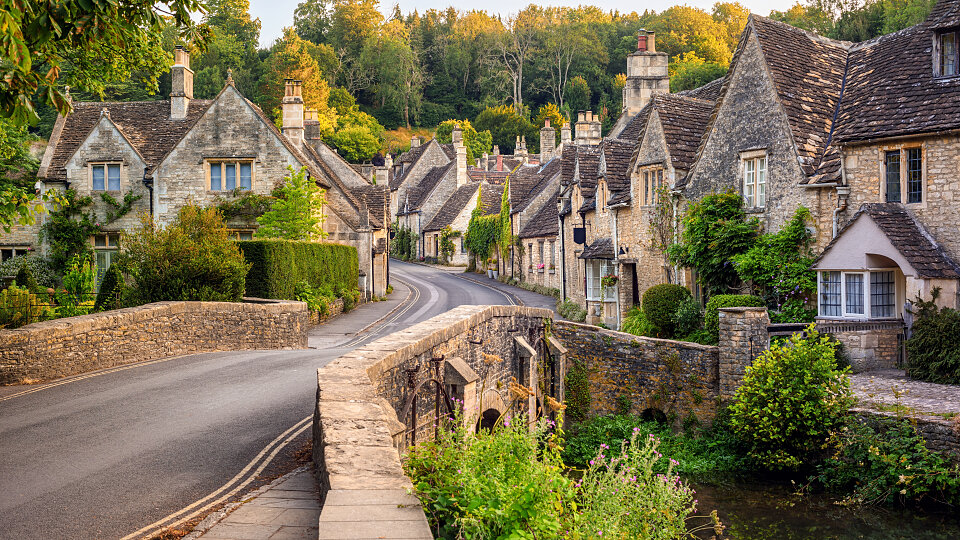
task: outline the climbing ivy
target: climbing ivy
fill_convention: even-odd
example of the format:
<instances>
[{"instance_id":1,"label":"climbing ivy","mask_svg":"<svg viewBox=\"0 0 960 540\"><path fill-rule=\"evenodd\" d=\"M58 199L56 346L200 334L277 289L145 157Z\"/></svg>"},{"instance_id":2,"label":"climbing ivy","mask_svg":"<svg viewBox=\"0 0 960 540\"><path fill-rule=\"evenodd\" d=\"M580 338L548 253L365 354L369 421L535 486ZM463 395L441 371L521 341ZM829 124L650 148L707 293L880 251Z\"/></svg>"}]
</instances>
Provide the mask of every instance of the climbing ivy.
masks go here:
<instances>
[{"instance_id":1,"label":"climbing ivy","mask_svg":"<svg viewBox=\"0 0 960 540\"><path fill-rule=\"evenodd\" d=\"M461 236L461 232L453 230L448 224L441 232L439 241L440 249L440 253L443 264L448 264L455 251L455 246L452 239Z\"/></svg>"},{"instance_id":2,"label":"climbing ivy","mask_svg":"<svg viewBox=\"0 0 960 540\"><path fill-rule=\"evenodd\" d=\"M242 216L258 217L269 211L276 197L261 195L241 188L237 188L230 193L231 199L218 197L216 201L216 206L225 221L237 216Z\"/></svg>"},{"instance_id":3,"label":"climbing ivy","mask_svg":"<svg viewBox=\"0 0 960 540\"><path fill-rule=\"evenodd\" d=\"M510 217L509 184L509 178L505 181L501 201L501 207L499 215L500 219L500 235L499 239L500 253L501 257L504 261L508 260L510 247L514 242L514 237L512 233L512 225Z\"/></svg>"},{"instance_id":4,"label":"climbing ivy","mask_svg":"<svg viewBox=\"0 0 960 540\"><path fill-rule=\"evenodd\" d=\"M565 411L567 417L571 420L577 422L583 421L587 418L591 404L591 400L589 376L589 369L581 362L575 361L572 368L568 371L565 377L566 397L566 401L567 407Z\"/></svg>"},{"instance_id":5,"label":"climbing ivy","mask_svg":"<svg viewBox=\"0 0 960 540\"><path fill-rule=\"evenodd\" d=\"M102 193L101 198L106 204L112 208L107 210L106 215L106 224L112 223L130 212L133 204L141 199L143 195L134 195L131 191L124 195L123 201L119 202L108 193Z\"/></svg>"},{"instance_id":6,"label":"climbing ivy","mask_svg":"<svg viewBox=\"0 0 960 540\"><path fill-rule=\"evenodd\" d=\"M472 214L464 240L469 251L482 260L486 260L491 254L502 232L500 215L485 216L481 196L481 191L478 189L477 204Z\"/></svg>"}]
</instances>

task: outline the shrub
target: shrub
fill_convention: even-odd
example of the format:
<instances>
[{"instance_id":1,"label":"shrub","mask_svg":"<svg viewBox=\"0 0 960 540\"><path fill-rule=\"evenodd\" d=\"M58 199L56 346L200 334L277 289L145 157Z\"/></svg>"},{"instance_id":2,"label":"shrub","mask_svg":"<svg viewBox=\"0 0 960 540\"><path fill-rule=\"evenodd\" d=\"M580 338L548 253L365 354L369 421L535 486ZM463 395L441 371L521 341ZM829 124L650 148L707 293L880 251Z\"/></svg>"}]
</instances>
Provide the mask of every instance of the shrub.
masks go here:
<instances>
[{"instance_id":1,"label":"shrub","mask_svg":"<svg viewBox=\"0 0 960 540\"><path fill-rule=\"evenodd\" d=\"M284 185L277 190L278 198L272 201L270 209L256 219L259 226L255 234L257 238L266 238L310 241L324 239L328 235L322 228L323 219L323 207L326 203L325 191L307 176L305 167L296 172L292 167L288 166L289 174L285 179Z\"/></svg>"},{"instance_id":2,"label":"shrub","mask_svg":"<svg viewBox=\"0 0 960 540\"><path fill-rule=\"evenodd\" d=\"M591 397L589 375L588 369L581 361L574 361L570 370L566 373L564 382L566 393L566 415L570 420L579 422L586 420L590 410L592 398Z\"/></svg>"},{"instance_id":3,"label":"shrub","mask_svg":"<svg viewBox=\"0 0 960 540\"><path fill-rule=\"evenodd\" d=\"M686 336L697 331L701 328L703 321L703 317L699 302L692 297L688 297L679 304L672 316L672 321L674 325L674 331L675 337Z\"/></svg>"},{"instance_id":4,"label":"shrub","mask_svg":"<svg viewBox=\"0 0 960 540\"><path fill-rule=\"evenodd\" d=\"M329 243L298 242L282 240L255 240L236 242L250 267L246 280L246 296L276 299L296 299L296 285L303 281L320 290L328 290L338 297L357 288L359 272L357 251L354 247Z\"/></svg>"},{"instance_id":5,"label":"shrub","mask_svg":"<svg viewBox=\"0 0 960 540\"><path fill-rule=\"evenodd\" d=\"M720 308L733 307L763 307L765 304L762 298L752 295L740 295L731 294L712 296L707 302L704 314L704 329L709 335L712 343L716 344L719 340L719 316L718 311Z\"/></svg>"},{"instance_id":6,"label":"shrub","mask_svg":"<svg viewBox=\"0 0 960 540\"><path fill-rule=\"evenodd\" d=\"M17 328L31 323L50 319L55 317L55 313L43 299L25 289L13 285L0 292L0 328L11 329Z\"/></svg>"},{"instance_id":7,"label":"shrub","mask_svg":"<svg viewBox=\"0 0 960 540\"><path fill-rule=\"evenodd\" d=\"M912 327L912 335L906 342L906 349L908 357L908 373L911 378L945 384L960 384L960 311L948 308L942 309L937 308L935 302L940 290L936 290L934 300L927 303L919 299L914 300L915 310L918 316Z\"/></svg>"},{"instance_id":8,"label":"shrub","mask_svg":"<svg viewBox=\"0 0 960 540\"><path fill-rule=\"evenodd\" d=\"M29 266L27 265L22 265L16 275L15 282L18 287L36 293L38 292L39 287Z\"/></svg>"},{"instance_id":9,"label":"shrub","mask_svg":"<svg viewBox=\"0 0 960 540\"><path fill-rule=\"evenodd\" d=\"M148 217L144 216L141 227L136 233L124 237L126 249L121 255L120 261L128 271L134 282L130 292L130 304L135 305L168 300L221 301L240 302L243 296L247 272L250 268L237 246L228 234L220 213L214 208L202 209L193 205L181 208L173 224L165 228L156 227Z\"/></svg>"},{"instance_id":10,"label":"shrub","mask_svg":"<svg viewBox=\"0 0 960 540\"><path fill-rule=\"evenodd\" d=\"M94 308L95 312L118 309L124 307L123 301L126 294L126 285L119 264L111 264L105 273L96 297Z\"/></svg>"},{"instance_id":11,"label":"shrub","mask_svg":"<svg viewBox=\"0 0 960 540\"><path fill-rule=\"evenodd\" d=\"M58 277L51 267L47 259L36 255L24 255L13 257L0 263L0 276L16 276L23 267L28 267L40 287L51 288L56 286L58 281Z\"/></svg>"},{"instance_id":12,"label":"shrub","mask_svg":"<svg viewBox=\"0 0 960 540\"><path fill-rule=\"evenodd\" d=\"M295 286L295 296L296 300L306 302L309 310L319 313L322 316L328 313L329 304L334 301L334 296L332 290L328 287L324 288L318 287L312 287L307 281L303 280Z\"/></svg>"},{"instance_id":13,"label":"shrub","mask_svg":"<svg viewBox=\"0 0 960 540\"><path fill-rule=\"evenodd\" d=\"M621 324L621 331L639 336L656 337L656 329L647 319L642 310L638 307L634 306L627 314L624 318Z\"/></svg>"},{"instance_id":14,"label":"shrub","mask_svg":"<svg viewBox=\"0 0 960 540\"><path fill-rule=\"evenodd\" d=\"M805 459L817 456L830 434L842 425L846 412L853 405L846 369L838 369L835 360L835 345L828 337L819 335L812 324L807 329L807 338L796 333L784 344L775 343L747 368L743 380L730 407L730 424L734 433L746 446L748 455L769 470L798 469Z\"/></svg>"},{"instance_id":15,"label":"shrub","mask_svg":"<svg viewBox=\"0 0 960 540\"><path fill-rule=\"evenodd\" d=\"M69 264L67 273L63 278L63 289L56 291L56 300L58 305L57 312L59 317L70 317L88 314L94 309L96 280L96 268L93 261L79 255L74 255Z\"/></svg>"},{"instance_id":16,"label":"shrub","mask_svg":"<svg viewBox=\"0 0 960 540\"><path fill-rule=\"evenodd\" d=\"M654 327L657 337L670 338L674 337L675 324L673 319L674 315L681 303L690 297L690 293L684 286L673 284L660 284L649 288L644 293L642 299L642 309L647 321Z\"/></svg>"},{"instance_id":17,"label":"shrub","mask_svg":"<svg viewBox=\"0 0 960 540\"><path fill-rule=\"evenodd\" d=\"M556 308L558 313L564 318L574 322L585 322L587 311L578 304L570 300L562 301L558 300Z\"/></svg>"}]
</instances>

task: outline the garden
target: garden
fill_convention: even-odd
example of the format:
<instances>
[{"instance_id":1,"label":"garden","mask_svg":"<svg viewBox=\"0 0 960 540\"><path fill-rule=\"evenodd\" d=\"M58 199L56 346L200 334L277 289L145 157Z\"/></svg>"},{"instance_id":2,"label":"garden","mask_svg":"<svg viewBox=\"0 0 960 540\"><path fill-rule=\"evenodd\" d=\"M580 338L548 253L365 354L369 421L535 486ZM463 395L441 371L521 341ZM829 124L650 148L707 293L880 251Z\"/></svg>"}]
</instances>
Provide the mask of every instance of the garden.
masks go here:
<instances>
[{"instance_id":1,"label":"garden","mask_svg":"<svg viewBox=\"0 0 960 540\"><path fill-rule=\"evenodd\" d=\"M618 413L594 418L576 412L589 410L589 387L567 378L566 429L543 417L530 432L525 418L505 415L491 431L453 428L411 449L404 463L437 538L724 538L759 539L778 538L934 538L960 535L960 522L953 510L960 502L960 465L928 449L914 427L905 417L862 417L854 413L847 367L837 362L836 343L810 326L805 335L797 334L763 352L746 372L742 385L711 425L675 430L670 425L633 415L630 400L618 400Z\"/></svg>"}]
</instances>

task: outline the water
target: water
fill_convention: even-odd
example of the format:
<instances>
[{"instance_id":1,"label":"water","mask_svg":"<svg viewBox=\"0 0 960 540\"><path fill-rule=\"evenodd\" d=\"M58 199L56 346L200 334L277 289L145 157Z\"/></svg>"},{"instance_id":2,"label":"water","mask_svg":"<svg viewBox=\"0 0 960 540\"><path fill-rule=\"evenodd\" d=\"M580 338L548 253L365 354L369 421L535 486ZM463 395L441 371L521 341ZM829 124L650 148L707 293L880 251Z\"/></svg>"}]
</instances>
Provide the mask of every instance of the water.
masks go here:
<instances>
[{"instance_id":1,"label":"water","mask_svg":"<svg viewBox=\"0 0 960 540\"><path fill-rule=\"evenodd\" d=\"M792 494L789 486L741 484L714 485L694 484L698 501L698 514L705 514L716 508L726 529L722 537L740 540L839 540L869 539L874 540L907 540L960 539L960 511L929 513L911 510L867 507L851 508L834 504L835 499L821 494L798 496ZM699 534L700 538L709 539L713 532ZM698 520L691 524L703 524L707 520Z\"/></svg>"}]
</instances>

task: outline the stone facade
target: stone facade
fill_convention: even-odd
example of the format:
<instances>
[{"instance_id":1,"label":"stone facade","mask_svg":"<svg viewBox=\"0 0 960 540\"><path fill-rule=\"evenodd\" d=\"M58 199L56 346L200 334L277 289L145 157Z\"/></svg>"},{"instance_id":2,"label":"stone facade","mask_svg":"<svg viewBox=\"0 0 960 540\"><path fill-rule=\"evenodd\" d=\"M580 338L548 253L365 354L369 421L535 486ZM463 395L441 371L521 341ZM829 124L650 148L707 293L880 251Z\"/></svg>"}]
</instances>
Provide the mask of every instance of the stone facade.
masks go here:
<instances>
[{"instance_id":1,"label":"stone facade","mask_svg":"<svg viewBox=\"0 0 960 540\"><path fill-rule=\"evenodd\" d=\"M668 340L640 337L581 324L560 321L553 324L553 331L566 349L567 373L579 363L588 373L591 405L589 415L602 415L617 412L618 402L625 400L629 403L631 412L637 414L660 411L676 424L693 421L706 425L716 416L719 385L718 362L718 347Z\"/></svg>"},{"instance_id":2,"label":"stone facade","mask_svg":"<svg viewBox=\"0 0 960 540\"><path fill-rule=\"evenodd\" d=\"M137 307L36 323L13 330L0 330L0 384L16 384L53 379L136 362L204 352L251 349L290 349L307 347L308 310L305 303L292 301L266 301L249 299L244 303L202 302L160 302Z\"/></svg>"},{"instance_id":3,"label":"stone facade","mask_svg":"<svg viewBox=\"0 0 960 540\"><path fill-rule=\"evenodd\" d=\"M818 332L833 335L842 345L842 350L854 373L880 369L896 369L904 353L902 349L905 328L901 320L886 321L836 321L822 320L817 323Z\"/></svg>"}]
</instances>

